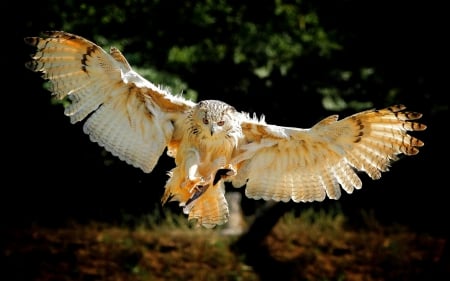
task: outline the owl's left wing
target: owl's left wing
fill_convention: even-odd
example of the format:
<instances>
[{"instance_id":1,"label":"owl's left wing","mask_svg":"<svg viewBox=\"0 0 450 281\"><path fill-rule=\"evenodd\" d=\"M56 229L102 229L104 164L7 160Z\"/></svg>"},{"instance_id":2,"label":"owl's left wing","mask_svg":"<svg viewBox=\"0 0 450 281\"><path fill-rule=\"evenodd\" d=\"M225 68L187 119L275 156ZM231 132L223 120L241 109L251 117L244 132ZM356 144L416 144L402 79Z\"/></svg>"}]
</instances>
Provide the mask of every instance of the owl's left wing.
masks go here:
<instances>
[{"instance_id":1,"label":"owl's left wing","mask_svg":"<svg viewBox=\"0 0 450 281\"><path fill-rule=\"evenodd\" d=\"M42 73L42 77L50 82L52 94L61 99L68 97L70 104L64 112L73 124L86 118L83 128L84 132L89 135L92 141L97 143L113 154L129 164L139 168L146 172L151 172L167 146L171 152L176 153L176 144L184 132L179 129L185 121L187 112L195 103L178 96L174 96L145 79L133 70L125 58L118 49L112 47L109 53L105 52L101 47L86 39L76 35L61 31L52 31L44 33L45 37L25 37L25 42L37 48L31 59L25 66L31 70Z\"/></svg>"},{"instance_id":2,"label":"owl's left wing","mask_svg":"<svg viewBox=\"0 0 450 281\"><path fill-rule=\"evenodd\" d=\"M388 171L391 162L397 160L399 154L414 155L419 152L418 148L424 145L422 141L408 134L408 131L417 131L426 130L426 125L412 121L421 118L422 114L404 111L404 105L398 105L379 110L369 110L358 113L338 121L338 116L334 115L324 119L309 129L301 129L269 125L255 119L249 119L241 124L246 140L240 146L238 152L233 160L235 165L238 169L236 177L230 179L235 187L246 185L246 194L249 198L282 201L292 200L296 202L313 201L321 201L327 197L337 199L341 196L340 185L347 193L352 193L354 189L361 189L362 183L356 172L361 171L366 173L373 179L381 178L381 172Z\"/></svg>"}]
</instances>

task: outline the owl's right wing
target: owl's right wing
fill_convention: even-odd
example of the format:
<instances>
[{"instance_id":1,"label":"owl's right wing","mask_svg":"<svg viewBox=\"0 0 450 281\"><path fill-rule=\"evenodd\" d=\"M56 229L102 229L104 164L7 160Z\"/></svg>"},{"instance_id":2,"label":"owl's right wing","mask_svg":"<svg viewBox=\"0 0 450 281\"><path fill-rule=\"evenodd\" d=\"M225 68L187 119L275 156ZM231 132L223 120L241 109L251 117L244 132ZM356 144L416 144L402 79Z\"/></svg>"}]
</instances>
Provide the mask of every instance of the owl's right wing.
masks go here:
<instances>
[{"instance_id":1,"label":"owl's right wing","mask_svg":"<svg viewBox=\"0 0 450 281\"><path fill-rule=\"evenodd\" d=\"M420 118L423 114L405 111L404 105L398 105L379 110L369 110L361 112L340 120L334 115L324 119L309 129L292 128L266 124L261 121L248 119L241 124L246 140L240 146L239 152L235 156L234 163L238 168L237 174L234 178L230 178L234 186L238 187L246 184L246 194L249 198L282 201L322 201L327 197L337 199L341 196L340 186L349 193L356 189L361 188L362 184L357 172L364 172L374 179L381 178L381 173L388 170L391 163L398 159L398 154L414 155L419 152L418 148L424 145L422 141L410 135L407 131L418 131L425 130L426 126L413 121Z\"/></svg>"},{"instance_id":2,"label":"owl's right wing","mask_svg":"<svg viewBox=\"0 0 450 281\"><path fill-rule=\"evenodd\" d=\"M145 79L133 70L125 58L118 49L112 47L109 54L97 45L79 36L60 31L45 32L45 37L28 37L24 39L26 43L35 47L36 51L32 56L32 60L26 63L26 67L33 71L42 73L42 77L51 82L51 92L59 99L69 98L70 106L66 107L64 113L68 116L73 124L87 118L83 127L84 132L89 135L90 139L127 163L141 169L145 172L151 172L167 146L173 146L175 152L177 142L183 132L176 130L184 122L188 110L193 107L194 103L179 96L174 96Z\"/></svg>"}]
</instances>

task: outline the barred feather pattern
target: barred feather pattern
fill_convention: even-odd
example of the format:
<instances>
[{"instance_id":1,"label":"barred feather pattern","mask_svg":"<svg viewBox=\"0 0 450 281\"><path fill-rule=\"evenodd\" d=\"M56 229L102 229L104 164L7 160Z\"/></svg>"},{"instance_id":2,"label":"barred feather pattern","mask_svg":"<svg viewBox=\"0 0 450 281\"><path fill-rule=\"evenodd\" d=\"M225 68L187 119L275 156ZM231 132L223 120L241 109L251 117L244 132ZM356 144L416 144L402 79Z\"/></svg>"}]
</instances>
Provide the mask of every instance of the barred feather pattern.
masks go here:
<instances>
[{"instance_id":1,"label":"barred feather pattern","mask_svg":"<svg viewBox=\"0 0 450 281\"><path fill-rule=\"evenodd\" d=\"M220 181L214 186L209 187L201 196L198 200L191 203L183 207L183 212L188 215L188 220L195 220L198 225L201 225L207 228L212 228L218 225L222 225L228 221L229 215L228 203L225 197L225 187L224 183Z\"/></svg>"},{"instance_id":2,"label":"barred feather pattern","mask_svg":"<svg viewBox=\"0 0 450 281\"><path fill-rule=\"evenodd\" d=\"M245 112L239 112L232 106L218 100L194 102L173 94L168 89L155 85L135 72L121 52L113 47L107 52L94 43L80 36L61 31L50 31L39 37L26 37L25 42L36 49L25 66L32 71L40 73L44 79L50 82L50 91L58 99L68 99L69 105L63 110L73 124L84 120L83 130L89 138L123 161L148 173L154 169L164 151L175 160L175 167L170 170L161 202L177 201L188 218L206 227L213 227L227 222L229 214L225 193L225 182L231 182L234 187L245 187L245 193L248 198L281 201L306 202L340 198L342 189L349 194L363 185L358 173L365 173L372 179L379 179L401 155L416 155L425 143L408 133L425 130L426 126L416 121L422 117L421 113L406 111L405 105L396 105L382 109L374 109L363 111L339 120L336 114L323 119L312 127L306 129L267 124L264 117L258 118Z\"/></svg>"},{"instance_id":3,"label":"barred feather pattern","mask_svg":"<svg viewBox=\"0 0 450 281\"><path fill-rule=\"evenodd\" d=\"M51 82L51 92L58 99L68 98L71 104L65 108L64 114L70 117L71 124L87 119L83 127L84 132L89 135L91 140L97 143L117 157L131 165L140 168L145 172L151 172L165 148L172 131L170 120L165 119L163 112L160 108L147 106L152 103L148 101L150 96L155 96L158 88L138 75L134 73L124 57L116 48L112 48L110 54L106 53L103 49L91 42L79 36L57 31L45 33L47 38L33 37L25 38L25 42L37 48L31 60L26 63L26 67L33 71L42 73L42 77ZM126 84L125 77L129 80Z\"/></svg>"},{"instance_id":4,"label":"barred feather pattern","mask_svg":"<svg viewBox=\"0 0 450 281\"><path fill-rule=\"evenodd\" d=\"M404 111L406 107L402 105L398 105L379 110L368 110L337 121L337 116L326 118L308 130L286 129L288 137L277 142L276 147L267 147L254 154L246 165L248 171L246 186L246 194L249 198L282 201L292 200L296 202L321 201L328 197L334 199L339 199L341 195L340 186L349 194L362 187L362 181L356 173L362 171L373 179L380 179L382 172L388 171L391 163L398 160L398 154L415 155L424 144L422 141L408 134L407 131L418 131L425 130L426 126L415 121L423 116L419 113Z\"/></svg>"}]
</instances>

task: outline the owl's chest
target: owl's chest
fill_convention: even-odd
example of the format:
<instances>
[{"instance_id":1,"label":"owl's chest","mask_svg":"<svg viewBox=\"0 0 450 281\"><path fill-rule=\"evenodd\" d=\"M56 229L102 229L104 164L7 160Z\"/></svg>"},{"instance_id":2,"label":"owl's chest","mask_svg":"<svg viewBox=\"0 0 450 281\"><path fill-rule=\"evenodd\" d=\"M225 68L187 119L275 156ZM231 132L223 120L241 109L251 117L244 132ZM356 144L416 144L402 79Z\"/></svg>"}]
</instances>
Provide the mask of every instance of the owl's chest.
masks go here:
<instances>
[{"instance_id":1,"label":"owl's chest","mask_svg":"<svg viewBox=\"0 0 450 281\"><path fill-rule=\"evenodd\" d=\"M191 151L195 151L199 158L200 163L205 163L212 162L219 158L224 158L227 162L231 159L235 146L234 142L228 138L204 138L196 136L184 139L180 145L180 150L181 154L188 153Z\"/></svg>"},{"instance_id":2,"label":"owl's chest","mask_svg":"<svg viewBox=\"0 0 450 281\"><path fill-rule=\"evenodd\" d=\"M225 157L226 161L230 159L232 154L235 147L231 141L227 139L214 139L210 140L204 140L200 141L197 148L200 155L201 162L208 161L213 161L220 157Z\"/></svg>"}]
</instances>

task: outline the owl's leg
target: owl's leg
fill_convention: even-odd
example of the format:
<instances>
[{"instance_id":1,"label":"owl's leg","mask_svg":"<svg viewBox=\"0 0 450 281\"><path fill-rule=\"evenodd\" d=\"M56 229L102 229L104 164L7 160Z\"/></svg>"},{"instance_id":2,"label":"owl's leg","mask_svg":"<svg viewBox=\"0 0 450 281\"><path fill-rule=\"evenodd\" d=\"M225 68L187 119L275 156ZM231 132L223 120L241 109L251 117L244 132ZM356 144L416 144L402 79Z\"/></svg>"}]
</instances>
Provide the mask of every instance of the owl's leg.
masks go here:
<instances>
[{"instance_id":1,"label":"owl's leg","mask_svg":"<svg viewBox=\"0 0 450 281\"><path fill-rule=\"evenodd\" d=\"M226 170L226 171L225 175L229 176L233 176L237 174L237 170L234 165L230 164L228 164L226 165L220 169L225 170Z\"/></svg>"},{"instance_id":2,"label":"owl's leg","mask_svg":"<svg viewBox=\"0 0 450 281\"><path fill-rule=\"evenodd\" d=\"M199 169L199 165L195 164L188 169L189 170L187 179L184 183L185 187L189 189L189 192L194 193L192 192L197 191L204 186L206 186L212 179L212 175L208 174L204 176L198 173Z\"/></svg>"},{"instance_id":3,"label":"owl's leg","mask_svg":"<svg viewBox=\"0 0 450 281\"><path fill-rule=\"evenodd\" d=\"M192 148L186 153L185 158L184 167L186 176L181 185L184 190L188 191L192 195L197 192L201 191L203 187L207 185L211 180L212 176L206 173L201 173L201 167L204 165L201 165L199 152L194 148Z\"/></svg>"},{"instance_id":4,"label":"owl's leg","mask_svg":"<svg viewBox=\"0 0 450 281\"><path fill-rule=\"evenodd\" d=\"M221 179L224 179L236 175L237 171L234 165L230 164L225 156L220 156L210 162L195 164L190 167L190 171L191 175L199 175L195 177L188 177L187 184L192 187L189 189L193 192L197 192L203 187L211 184L214 185Z\"/></svg>"},{"instance_id":5,"label":"owl's leg","mask_svg":"<svg viewBox=\"0 0 450 281\"><path fill-rule=\"evenodd\" d=\"M185 180L181 172L182 171L180 167L176 167L168 173L169 177L166 183L165 187L165 191L161 199L161 203L164 204L169 201L176 201L180 202L180 205L184 205L193 195L185 188L183 188L183 183Z\"/></svg>"},{"instance_id":6,"label":"owl's leg","mask_svg":"<svg viewBox=\"0 0 450 281\"><path fill-rule=\"evenodd\" d=\"M219 169L228 163L227 162L227 161L225 156L221 156L217 158L213 161L213 165L211 166L211 170L215 170Z\"/></svg>"},{"instance_id":7,"label":"owl's leg","mask_svg":"<svg viewBox=\"0 0 450 281\"><path fill-rule=\"evenodd\" d=\"M227 164L216 171L213 182L213 186L214 185L220 180L225 180L225 179L236 175L237 173L237 169L231 164Z\"/></svg>"},{"instance_id":8,"label":"owl's leg","mask_svg":"<svg viewBox=\"0 0 450 281\"><path fill-rule=\"evenodd\" d=\"M232 176L236 174L236 169L233 164L232 165L228 159L224 156L219 156L214 160L212 165L209 167L211 167L209 172L212 174L213 173L217 173L218 170L228 170L227 173L230 176Z\"/></svg>"},{"instance_id":9,"label":"owl's leg","mask_svg":"<svg viewBox=\"0 0 450 281\"><path fill-rule=\"evenodd\" d=\"M184 166L185 170L185 174L187 175L187 180L193 182L197 182L201 180L201 175L200 177L198 172L199 168L200 158L199 152L195 149L191 149L186 153L185 158Z\"/></svg>"},{"instance_id":10,"label":"owl's leg","mask_svg":"<svg viewBox=\"0 0 450 281\"><path fill-rule=\"evenodd\" d=\"M208 169L206 173L210 175L215 174L220 170L227 170L226 174L231 176L236 174L236 170L232 164L228 163L228 162L225 156L220 156L213 161L211 165L208 165ZM221 173L224 174L226 173Z\"/></svg>"},{"instance_id":11,"label":"owl's leg","mask_svg":"<svg viewBox=\"0 0 450 281\"><path fill-rule=\"evenodd\" d=\"M234 176L236 173L236 168L230 163L227 160L225 156L220 156L213 161L213 164L210 172L213 173L217 174L220 170L221 171L220 173L221 175Z\"/></svg>"},{"instance_id":12,"label":"owl's leg","mask_svg":"<svg viewBox=\"0 0 450 281\"><path fill-rule=\"evenodd\" d=\"M212 161L207 163L201 163L197 166L196 166L198 174L200 175L201 181L197 182L197 186L215 185L220 179L224 179L228 177L236 175L237 170L234 165L230 164L226 157L222 155L218 157Z\"/></svg>"},{"instance_id":13,"label":"owl's leg","mask_svg":"<svg viewBox=\"0 0 450 281\"><path fill-rule=\"evenodd\" d=\"M222 155L216 158L212 162L204 163L200 162L200 156L197 150L194 149L190 150L185 159L185 165L187 177L183 185L192 195L199 192L206 186L210 185L210 184L214 185L221 179L236 175L236 169L227 159L227 157Z\"/></svg>"}]
</instances>

